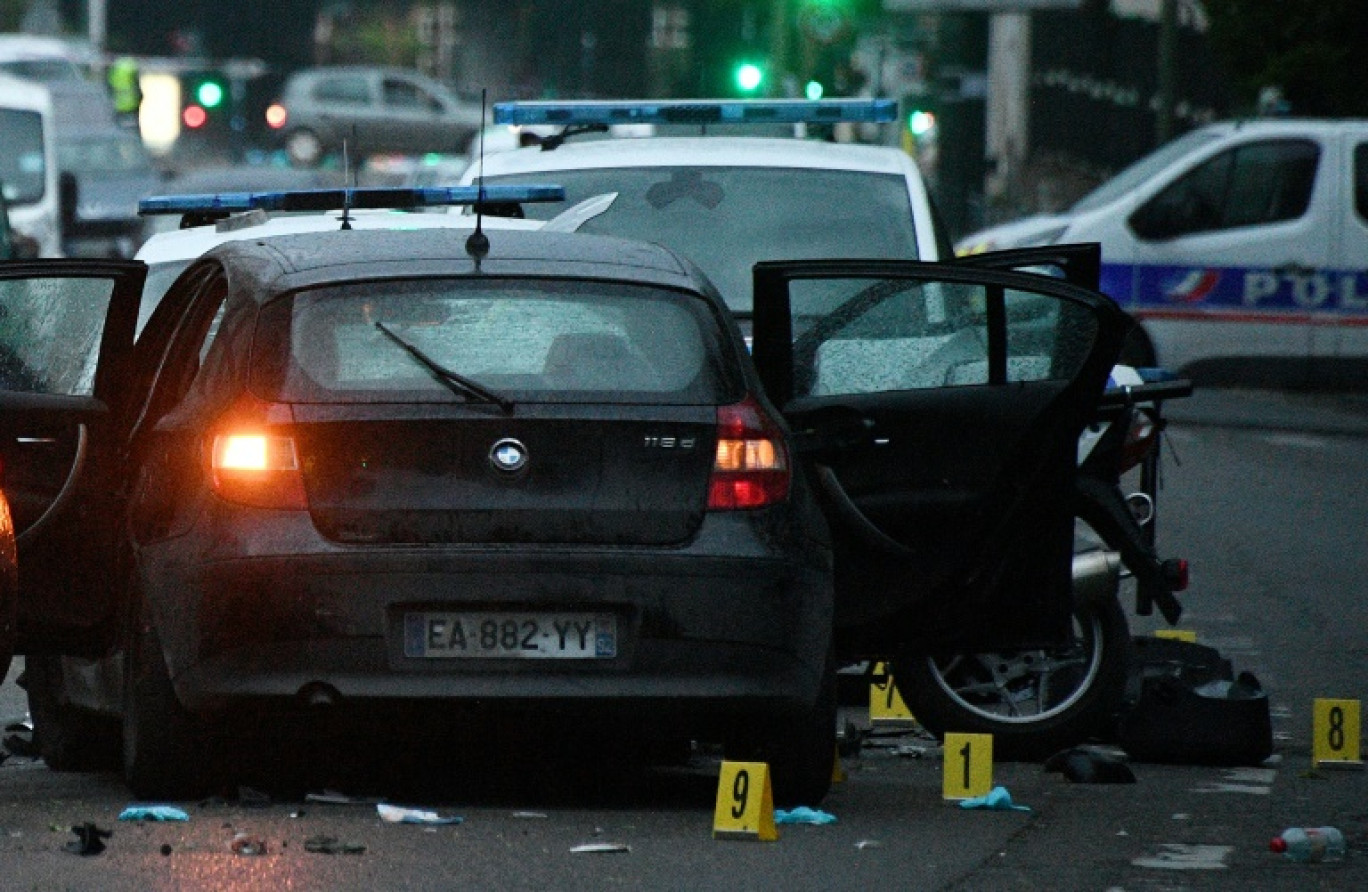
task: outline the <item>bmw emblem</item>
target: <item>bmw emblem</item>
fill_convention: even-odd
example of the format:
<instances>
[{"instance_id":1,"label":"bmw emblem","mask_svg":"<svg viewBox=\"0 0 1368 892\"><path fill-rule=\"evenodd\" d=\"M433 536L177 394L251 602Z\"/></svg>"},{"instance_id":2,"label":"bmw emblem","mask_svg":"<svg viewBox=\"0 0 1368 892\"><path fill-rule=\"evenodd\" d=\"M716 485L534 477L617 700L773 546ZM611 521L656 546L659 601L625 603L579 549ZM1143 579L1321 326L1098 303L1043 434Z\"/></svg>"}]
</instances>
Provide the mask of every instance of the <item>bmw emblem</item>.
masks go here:
<instances>
[{"instance_id":1,"label":"bmw emblem","mask_svg":"<svg viewBox=\"0 0 1368 892\"><path fill-rule=\"evenodd\" d=\"M503 472L514 472L524 469L528 459L528 453L524 444L514 438L505 438L494 443L489 452L490 461L494 468Z\"/></svg>"}]
</instances>

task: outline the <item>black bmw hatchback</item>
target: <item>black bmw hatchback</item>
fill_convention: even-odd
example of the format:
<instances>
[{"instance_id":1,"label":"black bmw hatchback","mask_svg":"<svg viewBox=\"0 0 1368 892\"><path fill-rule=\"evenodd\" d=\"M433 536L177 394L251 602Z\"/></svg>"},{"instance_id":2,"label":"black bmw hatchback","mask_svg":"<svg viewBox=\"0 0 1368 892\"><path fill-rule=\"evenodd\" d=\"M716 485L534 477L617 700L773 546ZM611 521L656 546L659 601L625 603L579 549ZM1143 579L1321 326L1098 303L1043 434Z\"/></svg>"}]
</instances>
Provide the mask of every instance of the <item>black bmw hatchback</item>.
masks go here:
<instances>
[{"instance_id":1,"label":"black bmw hatchback","mask_svg":"<svg viewBox=\"0 0 1368 892\"><path fill-rule=\"evenodd\" d=\"M300 704L355 711L402 702L443 712L459 701L613 716L656 732L745 743L773 762L777 796L813 801L826 792L834 749L831 554L824 521L794 468L788 434L760 388L740 334L711 285L674 253L650 245L570 234L495 232L487 256L467 253L465 231L333 232L231 243L209 252L182 274L130 350L142 268L116 264L42 267L42 275L0 282L0 302L14 331L4 341L7 396L6 428L26 430L26 463L10 465L11 481L25 486L47 536L25 552L27 681L41 748L53 767L76 767L101 756L89 719L99 712L121 716L125 778L139 797L190 797L204 790L205 751L242 707ZM105 667L93 689L67 678L81 662L56 655L78 653Z\"/></svg>"},{"instance_id":2,"label":"black bmw hatchback","mask_svg":"<svg viewBox=\"0 0 1368 892\"><path fill-rule=\"evenodd\" d=\"M186 798L204 790L211 753L244 716L310 707L363 716L397 708L443 717L468 707L724 744L727 754L768 761L778 802L816 805L830 786L836 723L835 666L855 656L1054 647L1071 636L1072 488L1077 446L1119 348L1123 317L1102 294L1045 276L951 264L856 260L768 262L755 267L754 359L716 291L689 262L661 247L586 234L506 230L473 247L463 230L341 230L235 241L212 249L180 274L134 342L144 265L109 261L51 261L0 265L0 452L19 537L19 635L36 735L50 767L79 767L121 749L126 779L138 797ZM98 732L116 718L123 740Z\"/></svg>"}]
</instances>

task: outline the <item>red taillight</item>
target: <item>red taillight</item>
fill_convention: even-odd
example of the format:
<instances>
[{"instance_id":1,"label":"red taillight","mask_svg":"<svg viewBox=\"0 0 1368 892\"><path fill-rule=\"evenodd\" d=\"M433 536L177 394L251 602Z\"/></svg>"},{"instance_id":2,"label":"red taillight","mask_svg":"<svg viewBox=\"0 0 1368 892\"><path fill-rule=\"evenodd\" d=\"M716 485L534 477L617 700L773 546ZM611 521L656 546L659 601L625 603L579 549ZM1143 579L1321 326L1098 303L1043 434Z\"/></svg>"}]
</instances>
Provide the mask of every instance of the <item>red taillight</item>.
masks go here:
<instances>
[{"instance_id":1,"label":"red taillight","mask_svg":"<svg viewBox=\"0 0 1368 892\"><path fill-rule=\"evenodd\" d=\"M709 510L754 509L781 502L787 498L791 481L788 454L779 429L751 397L740 403L719 407L717 411L718 435L714 466L709 484L708 505Z\"/></svg>"},{"instance_id":2,"label":"red taillight","mask_svg":"<svg viewBox=\"0 0 1368 892\"><path fill-rule=\"evenodd\" d=\"M265 119L268 126L272 129L278 130L284 126L288 119L288 113L284 106L277 102L270 105L265 111Z\"/></svg>"},{"instance_id":3,"label":"red taillight","mask_svg":"<svg viewBox=\"0 0 1368 892\"><path fill-rule=\"evenodd\" d=\"M211 479L214 492L227 501L254 507L296 510L306 510L308 505L298 453L294 438L277 426L265 422L281 420L271 417L278 414L272 407L245 399L215 427L208 442Z\"/></svg>"},{"instance_id":4,"label":"red taillight","mask_svg":"<svg viewBox=\"0 0 1368 892\"><path fill-rule=\"evenodd\" d=\"M1180 558L1174 558L1163 561L1162 568L1166 580L1169 584L1173 592L1184 591L1189 587L1190 576L1188 560Z\"/></svg>"}]
</instances>

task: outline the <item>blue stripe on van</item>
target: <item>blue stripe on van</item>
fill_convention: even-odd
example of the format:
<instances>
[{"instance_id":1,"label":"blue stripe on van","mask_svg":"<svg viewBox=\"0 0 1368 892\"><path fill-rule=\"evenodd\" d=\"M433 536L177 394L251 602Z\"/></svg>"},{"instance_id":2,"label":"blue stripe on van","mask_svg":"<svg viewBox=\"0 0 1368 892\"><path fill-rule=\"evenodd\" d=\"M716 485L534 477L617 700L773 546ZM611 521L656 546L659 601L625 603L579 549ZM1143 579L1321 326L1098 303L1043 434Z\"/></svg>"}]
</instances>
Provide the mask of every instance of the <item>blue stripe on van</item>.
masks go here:
<instances>
[{"instance_id":1,"label":"blue stripe on van","mask_svg":"<svg viewBox=\"0 0 1368 892\"><path fill-rule=\"evenodd\" d=\"M1126 308L1142 312L1146 310L1189 311L1198 314L1207 311L1267 312L1273 314L1317 312L1354 317L1368 317L1368 272L1348 270L1322 270L1312 273L1290 273L1264 267L1206 267L1103 263L1100 289Z\"/></svg>"}]
</instances>

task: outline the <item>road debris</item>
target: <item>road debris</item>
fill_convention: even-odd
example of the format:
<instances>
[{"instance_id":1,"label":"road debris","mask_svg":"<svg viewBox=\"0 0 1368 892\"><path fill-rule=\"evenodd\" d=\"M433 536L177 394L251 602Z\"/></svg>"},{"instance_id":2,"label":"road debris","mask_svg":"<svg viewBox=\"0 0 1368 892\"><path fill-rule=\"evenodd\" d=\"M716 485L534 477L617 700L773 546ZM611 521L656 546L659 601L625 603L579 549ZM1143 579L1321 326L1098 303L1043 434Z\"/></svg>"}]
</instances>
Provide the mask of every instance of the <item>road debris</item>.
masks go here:
<instances>
[{"instance_id":1,"label":"road debris","mask_svg":"<svg viewBox=\"0 0 1368 892\"><path fill-rule=\"evenodd\" d=\"M446 825L463 823L463 818L459 816L452 816L444 817L433 811L379 803L376 807L381 820L390 823L416 824L427 825Z\"/></svg>"},{"instance_id":2,"label":"road debris","mask_svg":"<svg viewBox=\"0 0 1368 892\"><path fill-rule=\"evenodd\" d=\"M583 853L630 853L631 849L629 845L620 843L589 843L575 846L570 849L570 853L578 854Z\"/></svg>"},{"instance_id":3,"label":"road debris","mask_svg":"<svg viewBox=\"0 0 1368 892\"><path fill-rule=\"evenodd\" d=\"M1043 763L1044 773L1060 773L1070 782L1093 784L1136 783L1136 778L1131 768L1122 758L1088 747L1075 747L1055 753Z\"/></svg>"},{"instance_id":4,"label":"road debris","mask_svg":"<svg viewBox=\"0 0 1368 892\"><path fill-rule=\"evenodd\" d=\"M362 844L353 842L342 842L337 837L325 835L316 835L306 840L304 844L306 852L328 854L363 854L366 850L366 846Z\"/></svg>"},{"instance_id":5,"label":"road debris","mask_svg":"<svg viewBox=\"0 0 1368 892\"><path fill-rule=\"evenodd\" d=\"M804 824L823 825L835 823L837 820L835 816L826 812L804 806L800 806L790 810L776 809L774 813L775 824Z\"/></svg>"},{"instance_id":6,"label":"road debris","mask_svg":"<svg viewBox=\"0 0 1368 892\"><path fill-rule=\"evenodd\" d=\"M998 786L983 796L967 799L960 801L960 807L966 809L1031 811L1029 806L1014 804L1006 787Z\"/></svg>"},{"instance_id":7,"label":"road debris","mask_svg":"<svg viewBox=\"0 0 1368 892\"><path fill-rule=\"evenodd\" d=\"M83 856L91 856L98 855L105 851L106 847L103 841L112 837L112 831L105 830L90 822L70 828L78 839L68 842L64 847L66 851Z\"/></svg>"},{"instance_id":8,"label":"road debris","mask_svg":"<svg viewBox=\"0 0 1368 892\"><path fill-rule=\"evenodd\" d=\"M326 789L320 792L313 792L306 794L305 801L322 804L343 805L376 805L382 802L380 798L370 797L354 797L335 791Z\"/></svg>"},{"instance_id":9,"label":"road debris","mask_svg":"<svg viewBox=\"0 0 1368 892\"><path fill-rule=\"evenodd\" d=\"M189 815L184 811L171 805L130 805L119 814L118 821L139 821L180 822L189 821Z\"/></svg>"},{"instance_id":10,"label":"road debris","mask_svg":"<svg viewBox=\"0 0 1368 892\"><path fill-rule=\"evenodd\" d=\"M243 856L259 856L267 854L268 848L266 841L259 837L243 832L238 832L232 839L229 846L231 851L235 854Z\"/></svg>"}]
</instances>

